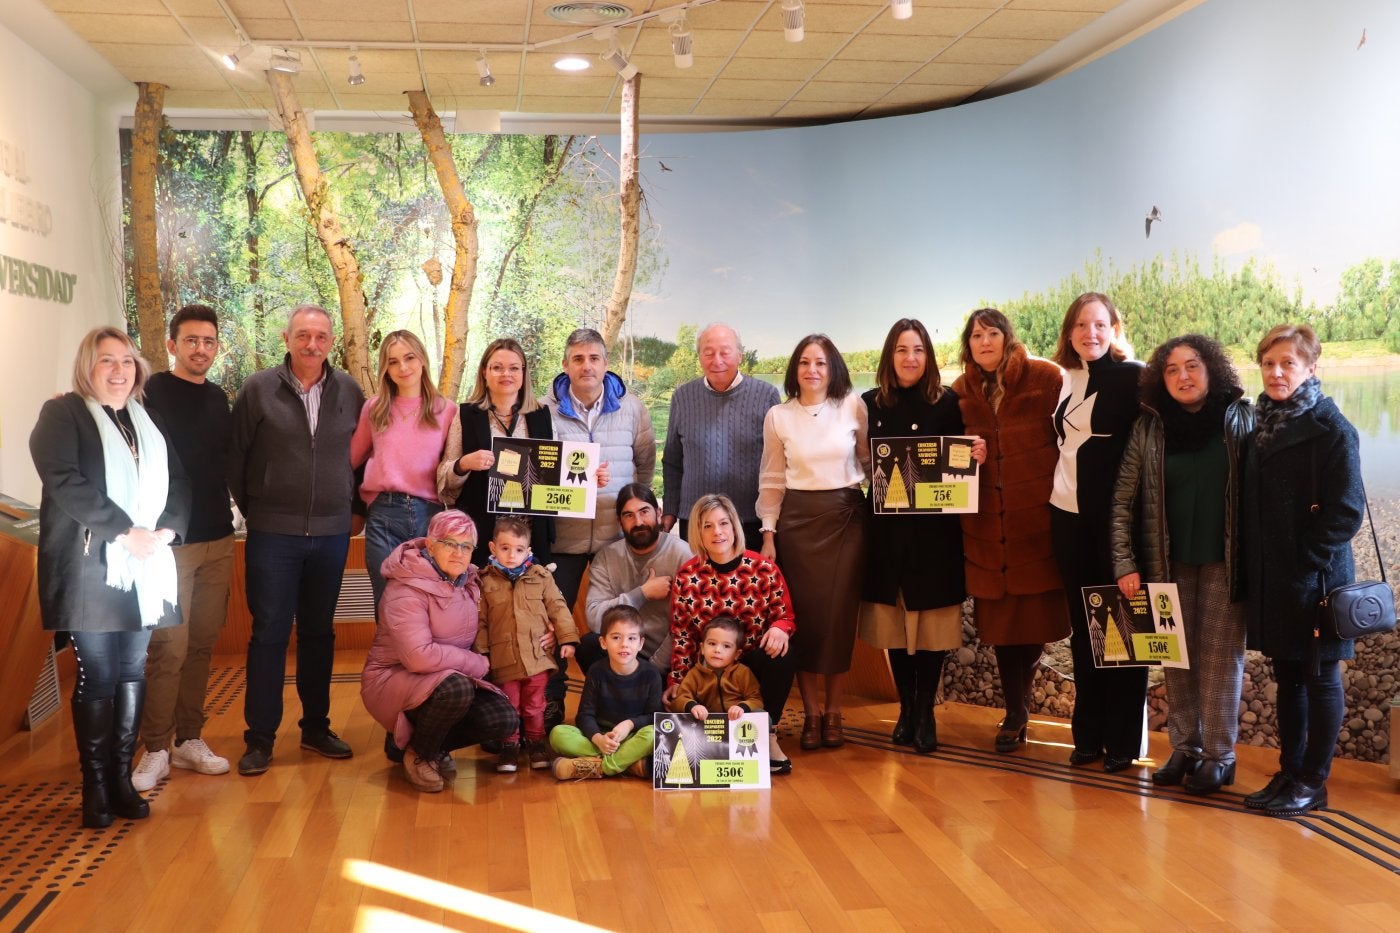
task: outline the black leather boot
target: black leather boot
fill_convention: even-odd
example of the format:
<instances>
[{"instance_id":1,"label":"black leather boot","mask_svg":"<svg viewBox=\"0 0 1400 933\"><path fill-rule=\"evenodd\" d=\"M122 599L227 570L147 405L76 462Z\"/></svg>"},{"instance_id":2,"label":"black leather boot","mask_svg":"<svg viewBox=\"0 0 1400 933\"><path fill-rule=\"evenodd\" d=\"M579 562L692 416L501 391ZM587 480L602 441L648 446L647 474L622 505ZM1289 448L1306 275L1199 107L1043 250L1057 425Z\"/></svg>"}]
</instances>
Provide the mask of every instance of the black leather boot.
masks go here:
<instances>
[{"instance_id":1,"label":"black leather boot","mask_svg":"<svg viewBox=\"0 0 1400 933\"><path fill-rule=\"evenodd\" d=\"M1278 817L1293 817L1302 815L1312 810L1328 806L1328 798L1325 781L1318 777L1308 778L1299 777L1293 780L1276 796L1262 807L1262 812L1267 815Z\"/></svg>"},{"instance_id":2,"label":"black leather boot","mask_svg":"<svg viewBox=\"0 0 1400 933\"><path fill-rule=\"evenodd\" d=\"M112 813L126 819L142 819L149 816L149 803L136 791L131 782L131 765L137 742L146 686L145 680L118 682L113 703L110 777Z\"/></svg>"},{"instance_id":3,"label":"black leather boot","mask_svg":"<svg viewBox=\"0 0 1400 933\"><path fill-rule=\"evenodd\" d=\"M937 730L934 709L934 689L925 689L921 684L915 695L914 709L918 718L913 741L914 750L920 754L927 754L936 750L938 746Z\"/></svg>"},{"instance_id":4,"label":"black leather boot","mask_svg":"<svg viewBox=\"0 0 1400 933\"><path fill-rule=\"evenodd\" d=\"M111 748L113 701L109 699L82 701L74 699L71 708L80 766L83 775L82 796L82 827L99 829L109 827L113 821L107 777Z\"/></svg>"},{"instance_id":5,"label":"black leather boot","mask_svg":"<svg viewBox=\"0 0 1400 933\"><path fill-rule=\"evenodd\" d=\"M890 668L898 694L900 709L899 715L891 734L891 742L896 745L908 746L913 744L917 723L917 714L915 704L915 673L912 659L903 649L889 649Z\"/></svg>"}]
</instances>

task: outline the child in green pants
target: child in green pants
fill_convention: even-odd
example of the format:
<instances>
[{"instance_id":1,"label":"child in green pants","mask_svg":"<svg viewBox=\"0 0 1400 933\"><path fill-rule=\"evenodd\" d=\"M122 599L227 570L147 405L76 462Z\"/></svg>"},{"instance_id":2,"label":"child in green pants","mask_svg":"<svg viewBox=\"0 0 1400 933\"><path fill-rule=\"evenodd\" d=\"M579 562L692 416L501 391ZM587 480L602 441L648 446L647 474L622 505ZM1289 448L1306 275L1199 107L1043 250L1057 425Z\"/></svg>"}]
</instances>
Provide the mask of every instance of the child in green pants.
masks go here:
<instances>
[{"instance_id":1,"label":"child in green pants","mask_svg":"<svg viewBox=\"0 0 1400 933\"><path fill-rule=\"evenodd\" d=\"M643 642L640 616L635 608L623 605L610 608L602 617L600 629L601 642L607 657L594 663L587 672L574 726L558 725L550 732L550 745L560 756L553 765L554 775L561 780L595 778L627 772L646 779L650 775L655 713L663 712L661 671L651 664L639 664L638 654Z\"/></svg>"}]
</instances>

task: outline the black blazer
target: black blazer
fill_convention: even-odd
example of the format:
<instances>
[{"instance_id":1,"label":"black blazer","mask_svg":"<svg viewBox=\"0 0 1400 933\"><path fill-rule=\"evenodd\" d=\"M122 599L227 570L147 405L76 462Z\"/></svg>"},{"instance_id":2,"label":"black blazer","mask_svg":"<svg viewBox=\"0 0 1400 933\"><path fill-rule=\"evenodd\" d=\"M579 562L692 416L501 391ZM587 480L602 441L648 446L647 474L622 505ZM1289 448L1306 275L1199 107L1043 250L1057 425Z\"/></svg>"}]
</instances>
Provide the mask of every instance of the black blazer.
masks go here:
<instances>
[{"instance_id":1,"label":"black blazer","mask_svg":"<svg viewBox=\"0 0 1400 933\"><path fill-rule=\"evenodd\" d=\"M135 591L121 591L106 584L105 544L126 532L134 524L129 515L106 495L104 455L99 431L82 397L73 392L45 403L30 438L31 455L42 483L38 561L38 576L43 627L47 630L88 632L139 631L141 626ZM191 488L160 414L146 409L156 426L166 437L170 492L157 526L172 529L179 536L186 534L189 518ZM182 616L177 608L167 611L159 626L179 624Z\"/></svg>"},{"instance_id":2,"label":"black blazer","mask_svg":"<svg viewBox=\"0 0 1400 933\"><path fill-rule=\"evenodd\" d=\"M473 471L467 476L454 506L473 518L478 534L478 542L472 560L479 567L485 567L491 553L487 548L495 523L495 514L487 511L486 505L488 474L484 471ZM461 403L459 409L463 454L491 448L492 439L488 412L473 403ZM554 535L553 519L531 516L532 539L531 546L536 562L547 565L551 560L551 545ZM535 439L550 439L554 438L550 411L543 406L524 415L528 436Z\"/></svg>"}]
</instances>

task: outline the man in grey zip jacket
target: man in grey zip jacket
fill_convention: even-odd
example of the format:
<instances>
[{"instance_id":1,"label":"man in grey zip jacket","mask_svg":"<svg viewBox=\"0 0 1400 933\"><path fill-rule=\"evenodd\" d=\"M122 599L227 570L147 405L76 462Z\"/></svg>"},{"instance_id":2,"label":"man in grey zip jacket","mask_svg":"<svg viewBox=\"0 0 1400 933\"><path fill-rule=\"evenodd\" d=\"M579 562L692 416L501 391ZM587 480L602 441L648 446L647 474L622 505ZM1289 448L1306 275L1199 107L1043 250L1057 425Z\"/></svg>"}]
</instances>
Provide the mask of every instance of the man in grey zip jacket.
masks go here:
<instances>
[{"instance_id":1,"label":"man in grey zip jacket","mask_svg":"<svg viewBox=\"0 0 1400 933\"><path fill-rule=\"evenodd\" d=\"M353 752L329 727L329 690L334 648L333 620L348 546L355 485L348 448L365 397L355 380L326 361L334 341L330 313L316 305L299 305L292 312L283 335L289 353L282 364L251 375L242 387L234 404L228 482L232 494L247 523L246 594L253 621L246 668L245 713L245 752L238 765L240 775L256 775L267 771L282 714L285 661L293 618L297 625L297 689L302 705L301 746L331 758L349 758Z\"/></svg>"}]
</instances>

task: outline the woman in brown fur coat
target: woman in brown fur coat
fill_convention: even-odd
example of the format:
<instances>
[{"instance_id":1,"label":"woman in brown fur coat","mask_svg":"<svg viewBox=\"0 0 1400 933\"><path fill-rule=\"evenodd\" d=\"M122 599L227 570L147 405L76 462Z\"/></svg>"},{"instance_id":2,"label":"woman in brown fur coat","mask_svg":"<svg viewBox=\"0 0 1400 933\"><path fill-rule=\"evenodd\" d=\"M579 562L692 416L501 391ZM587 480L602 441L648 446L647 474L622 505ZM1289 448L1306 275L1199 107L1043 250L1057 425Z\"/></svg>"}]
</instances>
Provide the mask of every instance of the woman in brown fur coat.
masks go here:
<instances>
[{"instance_id":1,"label":"woman in brown fur coat","mask_svg":"<svg viewBox=\"0 0 1400 933\"><path fill-rule=\"evenodd\" d=\"M1031 357L1015 336L1009 320L998 310L986 308L972 312L963 330L961 358L965 371L954 384L967 434L983 437L988 451L980 472L979 512L962 516L967 592L974 597L974 615L981 643L994 646L1007 710L995 737L997 752L1012 752L1025 740L1031 687L1044 644L1070 634L1065 601L1051 541L1049 500L1058 453L1052 418L1062 386L1062 372L1054 362Z\"/></svg>"}]
</instances>

